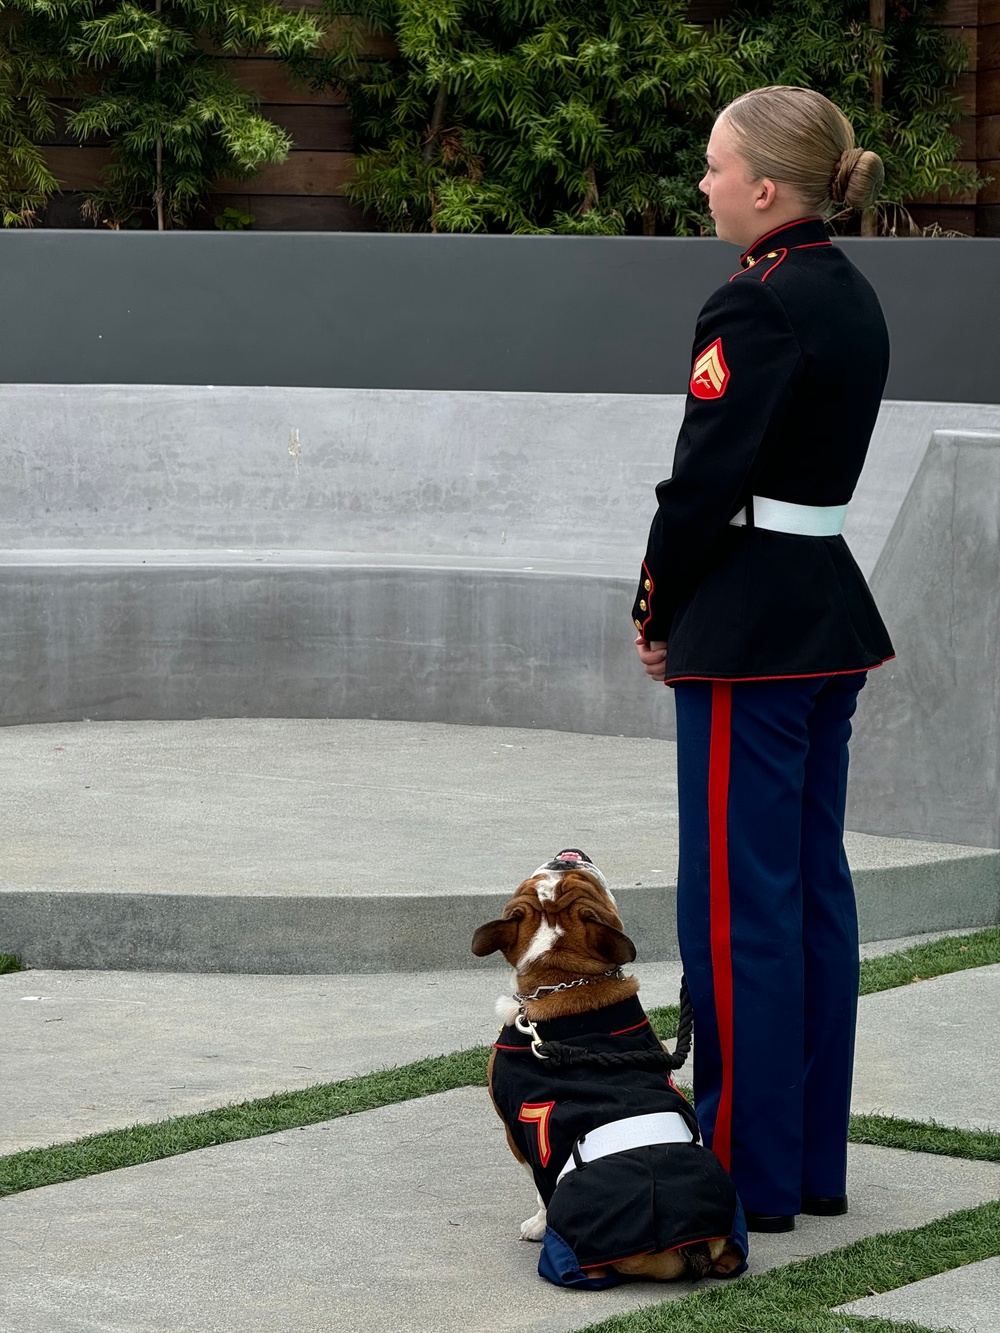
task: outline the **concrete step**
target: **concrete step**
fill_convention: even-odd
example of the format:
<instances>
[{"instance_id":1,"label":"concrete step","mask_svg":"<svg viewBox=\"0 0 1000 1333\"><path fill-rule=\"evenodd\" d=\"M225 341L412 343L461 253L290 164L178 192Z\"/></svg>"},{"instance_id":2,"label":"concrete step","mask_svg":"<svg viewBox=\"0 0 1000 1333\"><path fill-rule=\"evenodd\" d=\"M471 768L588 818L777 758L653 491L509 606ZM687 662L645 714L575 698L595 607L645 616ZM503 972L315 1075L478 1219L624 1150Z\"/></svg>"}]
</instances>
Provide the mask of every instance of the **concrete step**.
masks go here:
<instances>
[{"instance_id":1,"label":"concrete step","mask_svg":"<svg viewBox=\"0 0 1000 1333\"><path fill-rule=\"evenodd\" d=\"M677 958L674 918L676 832L675 747L668 741L544 731L345 719L273 719L76 723L7 728L0 747L0 798L7 813L4 862L0 874L0 947L39 967L278 973L380 972L485 966L469 953L471 936L537 865L563 846L582 846L608 876L643 962ZM858 891L863 939L876 940L997 922L1000 854L986 849L853 834L846 840Z\"/></svg>"}]
</instances>

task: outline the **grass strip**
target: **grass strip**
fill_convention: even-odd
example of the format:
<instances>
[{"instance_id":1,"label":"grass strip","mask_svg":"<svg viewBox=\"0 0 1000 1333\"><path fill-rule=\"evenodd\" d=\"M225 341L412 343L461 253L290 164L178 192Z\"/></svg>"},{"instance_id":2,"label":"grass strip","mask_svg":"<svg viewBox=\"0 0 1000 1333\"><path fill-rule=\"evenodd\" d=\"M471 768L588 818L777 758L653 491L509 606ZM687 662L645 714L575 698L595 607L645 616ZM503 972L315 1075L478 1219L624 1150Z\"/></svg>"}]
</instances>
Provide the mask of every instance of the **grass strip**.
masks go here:
<instances>
[{"instance_id":1,"label":"grass strip","mask_svg":"<svg viewBox=\"0 0 1000 1333\"><path fill-rule=\"evenodd\" d=\"M0 1196L149 1162L207 1147L262 1136L471 1085L485 1084L488 1048L482 1047L418 1061L406 1066L156 1122L100 1133L72 1142L0 1156Z\"/></svg>"},{"instance_id":2,"label":"grass strip","mask_svg":"<svg viewBox=\"0 0 1000 1333\"><path fill-rule=\"evenodd\" d=\"M208 1111L96 1134L79 1140L0 1157L0 1196L153 1161L206 1147L261 1136L458 1088L485 1084L489 1047L477 1047L350 1079L256 1099ZM862 994L913 981L915 964L924 976L1000 961L1000 928L926 944L862 964ZM1000 1161L1000 1135L986 1131L970 1131L873 1115L851 1116L850 1141L978 1160ZM653 1029L663 1040L675 1036L679 1013L675 1005L648 1010ZM0 970L19 970L21 962L13 955L0 955ZM877 975L865 970L883 964ZM13 961L14 968L2 968L5 960Z\"/></svg>"},{"instance_id":3,"label":"grass strip","mask_svg":"<svg viewBox=\"0 0 1000 1333\"><path fill-rule=\"evenodd\" d=\"M851 1116L849 1137L851 1142L961 1158L969 1160L1000 1161L1000 1133L986 1130L968 1130L940 1125L936 1121L922 1122L872 1114L855 1114Z\"/></svg>"},{"instance_id":4,"label":"grass strip","mask_svg":"<svg viewBox=\"0 0 1000 1333\"><path fill-rule=\"evenodd\" d=\"M0 975L18 972L25 970L18 955L0 953Z\"/></svg>"},{"instance_id":5,"label":"grass strip","mask_svg":"<svg viewBox=\"0 0 1000 1333\"><path fill-rule=\"evenodd\" d=\"M918 1333L919 1325L835 1314L831 1308L872 1294L886 1292L1000 1253L1000 1200L957 1212L915 1229L869 1237L839 1249L731 1283L696 1291L691 1296L610 1318L590 1326L582 1333L843 1333L847 1329L876 1333Z\"/></svg>"},{"instance_id":6,"label":"grass strip","mask_svg":"<svg viewBox=\"0 0 1000 1333\"><path fill-rule=\"evenodd\" d=\"M1000 962L1000 928L994 927L961 936L947 937L915 946L899 952L862 961L860 991L862 996L926 980L953 972Z\"/></svg>"}]
</instances>

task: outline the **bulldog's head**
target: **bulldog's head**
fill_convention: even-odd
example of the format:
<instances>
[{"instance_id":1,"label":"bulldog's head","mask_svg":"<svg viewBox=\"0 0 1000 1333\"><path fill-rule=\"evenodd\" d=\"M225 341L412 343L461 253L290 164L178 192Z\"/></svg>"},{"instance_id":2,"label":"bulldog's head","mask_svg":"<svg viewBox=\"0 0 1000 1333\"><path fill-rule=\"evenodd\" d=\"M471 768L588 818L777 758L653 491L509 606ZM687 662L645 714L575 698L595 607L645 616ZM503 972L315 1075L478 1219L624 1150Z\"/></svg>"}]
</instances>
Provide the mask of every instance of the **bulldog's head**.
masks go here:
<instances>
[{"instance_id":1,"label":"bulldog's head","mask_svg":"<svg viewBox=\"0 0 1000 1333\"><path fill-rule=\"evenodd\" d=\"M499 919L485 924L474 933L472 953L484 957L499 950L522 977L535 970L555 970L579 975L598 974L612 967L635 960L636 951L632 942L623 932L615 901L602 874L580 849L565 849L538 869L520 885Z\"/></svg>"}]
</instances>

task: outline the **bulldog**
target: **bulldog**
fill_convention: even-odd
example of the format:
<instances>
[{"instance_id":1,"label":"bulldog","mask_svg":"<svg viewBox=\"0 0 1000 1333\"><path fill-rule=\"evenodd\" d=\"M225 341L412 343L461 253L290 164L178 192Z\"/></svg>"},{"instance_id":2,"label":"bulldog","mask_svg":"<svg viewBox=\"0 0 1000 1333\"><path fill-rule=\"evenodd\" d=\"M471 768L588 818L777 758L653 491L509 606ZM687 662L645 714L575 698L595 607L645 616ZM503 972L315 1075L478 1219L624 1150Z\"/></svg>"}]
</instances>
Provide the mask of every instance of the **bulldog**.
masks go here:
<instances>
[{"instance_id":1,"label":"bulldog","mask_svg":"<svg viewBox=\"0 0 1000 1333\"><path fill-rule=\"evenodd\" d=\"M631 1279L678 1280L736 1276L746 1268L747 1243L744 1216L733 1183L715 1156L701 1144L696 1113L672 1081L669 1056L653 1032L637 996L640 983L620 970L636 956L604 876L583 851L566 848L520 885L500 917L475 931L471 952L482 957L499 950L516 971L516 993L496 1002L503 1024L489 1061L489 1090L514 1156L534 1176L539 1210L520 1225L521 1239L542 1241L539 1274L558 1285L600 1289Z\"/></svg>"}]
</instances>

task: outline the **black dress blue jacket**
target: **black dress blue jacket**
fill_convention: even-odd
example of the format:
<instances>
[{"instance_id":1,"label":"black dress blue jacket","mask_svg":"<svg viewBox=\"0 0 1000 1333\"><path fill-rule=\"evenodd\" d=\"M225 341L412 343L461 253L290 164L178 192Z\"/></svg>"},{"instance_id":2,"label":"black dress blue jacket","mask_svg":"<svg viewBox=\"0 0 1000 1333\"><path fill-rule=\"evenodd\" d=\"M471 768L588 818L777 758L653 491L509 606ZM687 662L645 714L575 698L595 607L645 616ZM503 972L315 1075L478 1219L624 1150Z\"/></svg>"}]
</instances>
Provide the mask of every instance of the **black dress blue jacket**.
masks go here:
<instances>
[{"instance_id":1,"label":"black dress blue jacket","mask_svg":"<svg viewBox=\"0 0 1000 1333\"><path fill-rule=\"evenodd\" d=\"M891 641L865 581L843 538L795 535L729 523L754 495L807 506L837 506L850 501L864 462L888 371L889 338L877 295L815 217L798 220L762 237L741 258L741 269L708 299L696 323L691 380L671 476L656 487L657 503L632 613L635 626L643 638L668 642L667 680L779 678L865 670L893 656Z\"/></svg>"},{"instance_id":2,"label":"black dress blue jacket","mask_svg":"<svg viewBox=\"0 0 1000 1333\"><path fill-rule=\"evenodd\" d=\"M497 1037L491 1083L493 1100L532 1172L538 1192L548 1211L548 1228L539 1265L541 1275L560 1285L607 1286L622 1281L616 1274L592 1280L585 1275L586 1268L718 1237L729 1239L745 1258L747 1243L742 1210L732 1181L714 1154L700 1143L697 1116L665 1070L553 1068L532 1054L529 1037L509 1025ZM542 1040L566 1042L593 1052L662 1051L637 997L601 1009L537 1023ZM678 1113L691 1129L693 1141L659 1144L619 1152L587 1164L557 1180L576 1142L598 1126L637 1115L665 1111Z\"/></svg>"}]
</instances>

